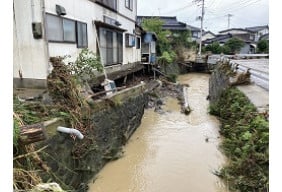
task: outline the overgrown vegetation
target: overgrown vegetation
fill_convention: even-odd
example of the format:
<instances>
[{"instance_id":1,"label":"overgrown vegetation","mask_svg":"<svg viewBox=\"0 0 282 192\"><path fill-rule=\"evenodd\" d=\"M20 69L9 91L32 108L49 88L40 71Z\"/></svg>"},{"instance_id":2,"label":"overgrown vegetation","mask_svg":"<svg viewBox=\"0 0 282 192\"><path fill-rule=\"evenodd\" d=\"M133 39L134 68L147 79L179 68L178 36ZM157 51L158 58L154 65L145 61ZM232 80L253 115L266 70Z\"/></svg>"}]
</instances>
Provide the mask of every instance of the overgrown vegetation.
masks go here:
<instances>
[{"instance_id":1,"label":"overgrown vegetation","mask_svg":"<svg viewBox=\"0 0 282 192\"><path fill-rule=\"evenodd\" d=\"M269 53L269 41L264 39L265 40L260 40L257 44L257 53Z\"/></svg>"},{"instance_id":2,"label":"overgrown vegetation","mask_svg":"<svg viewBox=\"0 0 282 192\"><path fill-rule=\"evenodd\" d=\"M163 52L168 51L168 52L171 51L171 47L170 42L168 38L171 34L171 32L167 30L164 30L162 29L163 21L162 21L158 18L152 18L148 19L144 19L141 24L142 28L147 31L150 32L155 32L157 36L158 40L156 48L157 52L158 55L162 55Z\"/></svg>"},{"instance_id":3,"label":"overgrown vegetation","mask_svg":"<svg viewBox=\"0 0 282 192\"><path fill-rule=\"evenodd\" d=\"M42 182L41 177L37 174L42 170L49 173L51 177L56 177L49 171L49 167L42 161L38 154L42 150L36 151L33 144L24 145L19 141L20 126L28 125L38 123L52 118L53 117L62 117L69 126L77 129L84 133L86 132L86 129L91 129L93 125L90 121L90 107L83 95L81 93L85 87L81 87L90 79L95 78L93 75L93 70L102 71L102 66L97 56L92 52L85 48L79 55L76 61L67 65L63 63L63 57L54 57L50 59L54 69L47 79L48 91L49 95L53 98L51 104L42 104L40 99L32 101L21 101L16 97L14 97L14 134L13 142L14 146L14 189L28 191L36 185ZM73 150L73 154L78 157L87 150L88 141L88 137L84 136L86 141L82 146L76 145Z\"/></svg>"},{"instance_id":4,"label":"overgrown vegetation","mask_svg":"<svg viewBox=\"0 0 282 192\"><path fill-rule=\"evenodd\" d=\"M224 91L218 102L210 106L210 113L219 116L222 123L220 131L221 134L224 138L221 146L229 160L227 165L218 172L216 174L224 179L232 191L256 191L254 192L268 191L269 187L269 124L266 117L258 113L254 105L247 99L245 95L235 88L230 88Z\"/></svg>"}]
</instances>

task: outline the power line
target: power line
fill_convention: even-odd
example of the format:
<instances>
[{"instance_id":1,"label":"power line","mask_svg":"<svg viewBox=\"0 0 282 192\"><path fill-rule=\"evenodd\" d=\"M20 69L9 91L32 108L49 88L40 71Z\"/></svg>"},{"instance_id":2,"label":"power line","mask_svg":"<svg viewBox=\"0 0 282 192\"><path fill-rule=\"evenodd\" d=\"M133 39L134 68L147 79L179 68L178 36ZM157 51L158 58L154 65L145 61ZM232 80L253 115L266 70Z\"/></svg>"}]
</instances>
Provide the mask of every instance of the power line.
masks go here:
<instances>
[{"instance_id":1,"label":"power line","mask_svg":"<svg viewBox=\"0 0 282 192\"><path fill-rule=\"evenodd\" d=\"M163 14L169 14L173 12L178 12L185 9L193 6L194 5L193 2L190 2L189 4L183 7L183 6L179 8L164 12Z\"/></svg>"}]
</instances>

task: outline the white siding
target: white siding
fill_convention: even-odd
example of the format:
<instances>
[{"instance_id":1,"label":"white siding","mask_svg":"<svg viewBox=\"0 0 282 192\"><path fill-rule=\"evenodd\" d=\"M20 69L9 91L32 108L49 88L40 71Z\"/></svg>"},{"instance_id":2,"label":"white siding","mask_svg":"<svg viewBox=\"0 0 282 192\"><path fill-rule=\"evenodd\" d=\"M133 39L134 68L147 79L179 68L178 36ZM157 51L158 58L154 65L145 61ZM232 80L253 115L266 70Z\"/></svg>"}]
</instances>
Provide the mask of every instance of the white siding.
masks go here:
<instances>
[{"instance_id":1,"label":"white siding","mask_svg":"<svg viewBox=\"0 0 282 192\"><path fill-rule=\"evenodd\" d=\"M14 53L13 58L13 78L19 78L19 70L22 74L22 78L41 79L46 79L48 72L48 59L47 54L46 43L43 38L39 39L34 39L32 31L32 22L42 22L42 11L40 3L43 1L34 0L34 6L32 6L31 0L26 1L19 0L15 0L14 3L13 34L13 49Z\"/></svg>"},{"instance_id":2,"label":"white siding","mask_svg":"<svg viewBox=\"0 0 282 192\"><path fill-rule=\"evenodd\" d=\"M14 36L13 40L14 50L14 61L13 65L14 69L14 78L19 78L19 70L22 74L23 78L40 79L47 80L48 70L50 68L49 61L49 57L54 56L60 56L71 55L67 62L74 61L81 49L78 49L76 43L61 43L47 42L45 34L45 27L43 13L56 14L56 4L64 7L66 11L66 15L61 17L63 17L87 23L88 44L88 48L96 53L96 29L93 21L96 20L103 21L103 16L105 15L119 21L122 25L118 27L128 30L123 33L123 64L133 63L141 60L141 49L136 50L136 46L129 48L125 47L125 33L134 34L137 9L137 0L133 0L133 11L125 7L125 0L118 0L118 13L109 10L89 0L14 0ZM43 38L34 40L32 32L32 21L42 22L43 32ZM34 2L33 10L31 2Z\"/></svg>"}]
</instances>

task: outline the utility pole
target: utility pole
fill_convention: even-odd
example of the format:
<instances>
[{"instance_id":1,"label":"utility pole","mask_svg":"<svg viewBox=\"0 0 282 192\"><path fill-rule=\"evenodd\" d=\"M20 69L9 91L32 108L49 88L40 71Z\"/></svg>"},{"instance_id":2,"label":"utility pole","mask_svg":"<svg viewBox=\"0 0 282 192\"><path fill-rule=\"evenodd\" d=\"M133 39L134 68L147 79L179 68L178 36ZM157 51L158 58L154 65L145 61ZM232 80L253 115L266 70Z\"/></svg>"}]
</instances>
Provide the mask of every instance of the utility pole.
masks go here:
<instances>
[{"instance_id":1,"label":"utility pole","mask_svg":"<svg viewBox=\"0 0 282 192\"><path fill-rule=\"evenodd\" d=\"M199 50L198 55L201 55L202 43L203 28L204 13L204 2L205 0L194 0L194 2L201 2L202 1L202 5L200 6L202 6L201 21L201 26L200 37Z\"/></svg>"},{"instance_id":2,"label":"utility pole","mask_svg":"<svg viewBox=\"0 0 282 192\"><path fill-rule=\"evenodd\" d=\"M228 20L228 30L230 27L230 18L234 15L231 14L227 14Z\"/></svg>"}]
</instances>

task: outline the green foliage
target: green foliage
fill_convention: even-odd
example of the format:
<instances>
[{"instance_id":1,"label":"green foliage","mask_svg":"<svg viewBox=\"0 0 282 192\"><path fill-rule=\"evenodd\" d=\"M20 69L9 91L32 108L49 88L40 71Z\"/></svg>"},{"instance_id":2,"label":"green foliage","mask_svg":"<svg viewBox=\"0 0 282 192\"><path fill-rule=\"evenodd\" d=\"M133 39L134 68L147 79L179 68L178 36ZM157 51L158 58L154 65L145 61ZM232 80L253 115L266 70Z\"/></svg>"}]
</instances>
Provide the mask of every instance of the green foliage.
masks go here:
<instances>
[{"instance_id":1,"label":"green foliage","mask_svg":"<svg viewBox=\"0 0 282 192\"><path fill-rule=\"evenodd\" d=\"M209 51L213 53L214 54L219 54L223 52L223 49L218 42L213 42L213 43L208 45L205 47L205 51Z\"/></svg>"},{"instance_id":2,"label":"green foliage","mask_svg":"<svg viewBox=\"0 0 282 192\"><path fill-rule=\"evenodd\" d=\"M188 29L187 31L182 31L174 32L172 35L171 43L174 48L181 47L191 48L193 46L191 38L191 33Z\"/></svg>"},{"instance_id":3,"label":"green foliage","mask_svg":"<svg viewBox=\"0 0 282 192\"><path fill-rule=\"evenodd\" d=\"M234 37L230 39L224 44L225 47L229 47L225 49L228 49L228 48L230 49L230 53L233 54L234 54L240 51L240 49L244 46L244 42L240 39L236 37ZM228 52L226 50L224 51Z\"/></svg>"},{"instance_id":4,"label":"green foliage","mask_svg":"<svg viewBox=\"0 0 282 192\"><path fill-rule=\"evenodd\" d=\"M222 169L219 175L228 182L231 190L248 191L268 191L269 179L268 180L269 175L268 171L269 165L269 124L265 117L258 113L255 108L246 97L245 95L235 88L228 88L222 95L218 102L210 106L210 113L214 114L219 116L222 122L220 133L225 137L222 143L222 147L227 157L229 157L229 164Z\"/></svg>"},{"instance_id":5,"label":"green foliage","mask_svg":"<svg viewBox=\"0 0 282 192\"><path fill-rule=\"evenodd\" d=\"M164 51L161 56L161 57L158 58L158 62L164 64L170 64L175 60L176 56L175 52L171 51L171 52Z\"/></svg>"},{"instance_id":6,"label":"green foliage","mask_svg":"<svg viewBox=\"0 0 282 192\"><path fill-rule=\"evenodd\" d=\"M258 48L257 52L260 53L269 53L269 41L267 40L260 40L257 44L257 50Z\"/></svg>"},{"instance_id":7,"label":"green foliage","mask_svg":"<svg viewBox=\"0 0 282 192\"><path fill-rule=\"evenodd\" d=\"M76 78L77 79L85 81L95 78L94 71L96 70L100 72L104 71L103 70L103 67L100 61L100 58L92 51L86 48L80 52L75 62L74 63L70 63L70 68L74 74Z\"/></svg>"},{"instance_id":8,"label":"green foliage","mask_svg":"<svg viewBox=\"0 0 282 192\"><path fill-rule=\"evenodd\" d=\"M147 31L150 32L155 32L158 38L157 45L156 50L157 48L157 53L161 55L164 51L169 51L171 48L170 42L168 38L169 35L170 37L171 32L167 30L164 30L162 29L163 21L162 21L158 18L151 18L149 19L144 19L141 24L142 28Z\"/></svg>"},{"instance_id":9,"label":"green foliage","mask_svg":"<svg viewBox=\"0 0 282 192\"><path fill-rule=\"evenodd\" d=\"M13 121L13 145L16 146L18 145L18 141L20 133L19 123L15 118Z\"/></svg>"}]
</instances>

